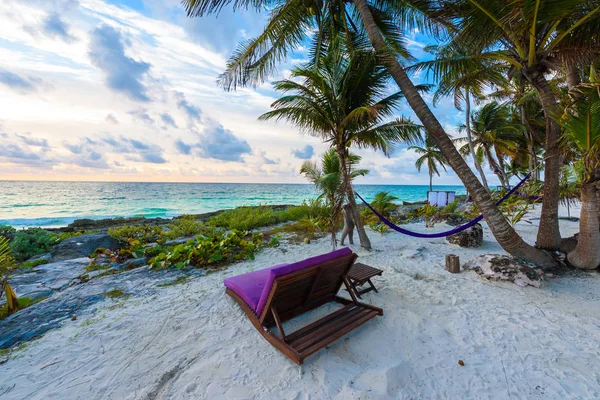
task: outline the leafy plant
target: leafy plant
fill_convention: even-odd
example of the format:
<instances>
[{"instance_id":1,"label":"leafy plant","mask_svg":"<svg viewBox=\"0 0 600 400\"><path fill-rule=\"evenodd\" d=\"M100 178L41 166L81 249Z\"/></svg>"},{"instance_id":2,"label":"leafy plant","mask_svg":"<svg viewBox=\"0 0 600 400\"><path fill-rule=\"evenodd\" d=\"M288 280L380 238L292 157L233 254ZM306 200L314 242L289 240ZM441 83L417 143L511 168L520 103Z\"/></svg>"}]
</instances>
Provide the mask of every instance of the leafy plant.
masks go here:
<instances>
[{"instance_id":1,"label":"leafy plant","mask_svg":"<svg viewBox=\"0 0 600 400\"><path fill-rule=\"evenodd\" d=\"M1 236L5 237L8 241L12 240L16 231L16 229L11 226L4 225L0 225L0 236Z\"/></svg>"},{"instance_id":2,"label":"leafy plant","mask_svg":"<svg viewBox=\"0 0 600 400\"><path fill-rule=\"evenodd\" d=\"M10 277L17 269L17 264L13 258L8 239L0 235L0 298L4 292L7 301L6 310L6 315L10 315L18 310L19 306L17 296L8 282Z\"/></svg>"},{"instance_id":3,"label":"leafy plant","mask_svg":"<svg viewBox=\"0 0 600 400\"><path fill-rule=\"evenodd\" d=\"M455 199L455 200L444 207L441 211L442 213L453 214L455 213L458 207L458 199Z\"/></svg>"},{"instance_id":4,"label":"leafy plant","mask_svg":"<svg viewBox=\"0 0 600 400\"><path fill-rule=\"evenodd\" d=\"M516 196L511 196L502 203L499 207L511 225L513 226L520 222L523 218L528 212L531 205L530 201L520 198ZM529 223L529 221L525 221Z\"/></svg>"},{"instance_id":5,"label":"leafy plant","mask_svg":"<svg viewBox=\"0 0 600 400\"><path fill-rule=\"evenodd\" d=\"M169 225L170 231L164 231L160 234L166 238L171 239L196 235L202 232L204 228L202 222L197 220L196 217L189 215L183 215L173 219L173 223Z\"/></svg>"},{"instance_id":6,"label":"leafy plant","mask_svg":"<svg viewBox=\"0 0 600 400\"><path fill-rule=\"evenodd\" d=\"M438 207L434 206L430 204L427 204L422 207L418 209L418 215L423 216L425 219L426 227L430 227L434 226L431 223L431 219L438 211Z\"/></svg>"},{"instance_id":7,"label":"leafy plant","mask_svg":"<svg viewBox=\"0 0 600 400\"><path fill-rule=\"evenodd\" d=\"M221 230L214 229L187 242L164 250L148 261L149 265L154 269L176 268L180 269L189 266L200 268L214 268L217 266L242 260L249 259L253 259L255 253L262 244L262 234L256 234L249 236L246 231L233 230L229 232L225 232Z\"/></svg>"},{"instance_id":8,"label":"leafy plant","mask_svg":"<svg viewBox=\"0 0 600 400\"><path fill-rule=\"evenodd\" d=\"M48 232L39 228L29 228L29 229L18 231L15 233L10 245L13 257L18 261L23 261L33 256L47 252L58 242L56 238Z\"/></svg>"}]
</instances>

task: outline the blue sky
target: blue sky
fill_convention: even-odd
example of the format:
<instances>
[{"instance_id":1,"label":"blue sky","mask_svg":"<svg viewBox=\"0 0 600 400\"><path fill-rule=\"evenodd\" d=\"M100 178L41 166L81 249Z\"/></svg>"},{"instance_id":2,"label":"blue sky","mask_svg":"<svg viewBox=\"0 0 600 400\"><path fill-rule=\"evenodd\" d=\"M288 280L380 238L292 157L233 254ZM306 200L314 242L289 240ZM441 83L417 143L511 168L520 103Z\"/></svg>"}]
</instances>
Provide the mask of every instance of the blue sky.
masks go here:
<instances>
[{"instance_id":1,"label":"blue sky","mask_svg":"<svg viewBox=\"0 0 600 400\"><path fill-rule=\"evenodd\" d=\"M260 32L266 17L255 12L234 13L226 9L217 17L187 19L178 0L4 0L0 15L0 179L139 181L258 182L304 182L298 171L303 160L317 158L327 147L317 139L302 135L292 126L281 123L265 123L257 120L276 97L268 82L258 88L226 92L216 86L216 79L237 43ZM363 167L372 170L360 183L417 184L427 182L426 170L418 173L414 165L417 155L400 146L390 159L371 151L358 151L363 157ZM464 118L449 99L440 103L434 111L449 132L453 133ZM415 57L427 57L422 48L430 40L417 32L411 32L406 39ZM286 77L292 65L303 58L302 49L297 49L274 75L273 80ZM434 180L440 184L461 183L452 172ZM415 119L407 105L398 112Z\"/></svg>"}]
</instances>

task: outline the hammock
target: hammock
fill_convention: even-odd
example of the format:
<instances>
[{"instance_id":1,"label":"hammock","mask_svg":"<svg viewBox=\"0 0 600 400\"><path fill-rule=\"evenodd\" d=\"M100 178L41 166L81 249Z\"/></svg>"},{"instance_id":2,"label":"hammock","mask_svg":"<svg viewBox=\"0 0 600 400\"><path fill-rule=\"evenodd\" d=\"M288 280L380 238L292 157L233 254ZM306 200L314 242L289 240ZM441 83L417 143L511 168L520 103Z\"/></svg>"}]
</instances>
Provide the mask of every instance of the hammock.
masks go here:
<instances>
[{"instance_id":1,"label":"hammock","mask_svg":"<svg viewBox=\"0 0 600 400\"><path fill-rule=\"evenodd\" d=\"M394 224L379 213L357 193L355 193L358 198L386 225L392 229L400 233L414 237L421 238L440 238L455 234L467 229L481 221L483 218L483 214L470 221L449 231L429 234L410 231L402 228ZM530 173L510 191L496 203L496 206L500 204L517 191L520 186L532 175Z\"/></svg>"}]
</instances>

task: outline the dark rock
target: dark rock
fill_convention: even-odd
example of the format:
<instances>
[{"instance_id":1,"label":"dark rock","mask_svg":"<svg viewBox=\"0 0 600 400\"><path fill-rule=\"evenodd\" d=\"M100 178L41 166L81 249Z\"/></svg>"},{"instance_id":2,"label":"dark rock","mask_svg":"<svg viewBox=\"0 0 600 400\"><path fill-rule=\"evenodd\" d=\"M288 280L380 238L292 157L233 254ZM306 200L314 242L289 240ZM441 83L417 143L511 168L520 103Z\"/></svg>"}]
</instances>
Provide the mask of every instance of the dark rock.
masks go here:
<instances>
[{"instance_id":1,"label":"dark rock","mask_svg":"<svg viewBox=\"0 0 600 400\"><path fill-rule=\"evenodd\" d=\"M79 259L67 260L58 262L39 265L23 273L13 276L10 280L11 285L19 297L30 297L32 293L45 290L56 291L62 290L69 286L75 278L86 273L86 268L91 261L87 258L77 258Z\"/></svg>"},{"instance_id":2,"label":"dark rock","mask_svg":"<svg viewBox=\"0 0 600 400\"><path fill-rule=\"evenodd\" d=\"M481 276L487 279L508 281L513 282L519 286L523 287L528 286L540 287L544 273L541 268L536 268L532 265L516 259L507 255L501 255L488 254L474 258L463 265L464 270L471 269Z\"/></svg>"},{"instance_id":3,"label":"dark rock","mask_svg":"<svg viewBox=\"0 0 600 400\"><path fill-rule=\"evenodd\" d=\"M561 252L565 253L569 253L575 250L576 247L578 242L578 233L573 236L568 238L565 238L561 239L561 242L559 248Z\"/></svg>"},{"instance_id":4,"label":"dark rock","mask_svg":"<svg viewBox=\"0 0 600 400\"><path fill-rule=\"evenodd\" d=\"M461 247L475 248L481 246L483 242L483 230L482 225L478 223L467 229L457 233L453 235L447 236L446 239L449 243L458 245Z\"/></svg>"},{"instance_id":5,"label":"dark rock","mask_svg":"<svg viewBox=\"0 0 600 400\"><path fill-rule=\"evenodd\" d=\"M128 269L132 269L141 267L148 264L147 263L148 259L145 257L141 257L139 258L131 259L126 261L124 264Z\"/></svg>"},{"instance_id":6,"label":"dark rock","mask_svg":"<svg viewBox=\"0 0 600 400\"><path fill-rule=\"evenodd\" d=\"M120 246L118 241L107 234L90 234L88 235L82 235L67 239L55 246L51 251L52 258L51 259L52 262L72 259L84 257L88 257L92 253L98 248L103 248L113 250L117 250Z\"/></svg>"},{"instance_id":7,"label":"dark rock","mask_svg":"<svg viewBox=\"0 0 600 400\"><path fill-rule=\"evenodd\" d=\"M40 254L32 257L27 260L29 262L35 262L41 260L50 261L51 257L52 257L51 253L43 253L45 254Z\"/></svg>"},{"instance_id":8,"label":"dark rock","mask_svg":"<svg viewBox=\"0 0 600 400\"><path fill-rule=\"evenodd\" d=\"M184 237L182 238L178 238L170 240L167 240L164 244L164 246L172 246L176 245L183 244L192 239L191 237Z\"/></svg>"},{"instance_id":9,"label":"dark rock","mask_svg":"<svg viewBox=\"0 0 600 400\"><path fill-rule=\"evenodd\" d=\"M60 292L56 292L46 300L21 310L0 322L0 349L8 348L20 343L39 337L48 331L59 327L64 323L70 323L74 316L92 312L96 309L91 307L104 300L110 301L104 294L111 290L121 290L131 297L136 296L147 298L151 297L164 289L156 285L174 281L181 276L196 276L205 274L205 271L196 269L188 271L170 270L164 270L159 274L147 267L143 267L117 274L102 276L82 284L69 287Z\"/></svg>"}]
</instances>

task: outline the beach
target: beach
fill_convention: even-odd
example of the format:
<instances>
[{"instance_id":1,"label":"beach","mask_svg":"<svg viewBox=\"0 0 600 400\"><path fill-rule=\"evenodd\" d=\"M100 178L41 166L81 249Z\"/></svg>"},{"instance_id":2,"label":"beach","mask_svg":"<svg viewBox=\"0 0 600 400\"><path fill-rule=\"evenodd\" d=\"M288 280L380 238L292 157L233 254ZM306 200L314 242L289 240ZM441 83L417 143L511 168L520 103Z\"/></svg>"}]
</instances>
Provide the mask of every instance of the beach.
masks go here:
<instances>
[{"instance_id":1,"label":"beach","mask_svg":"<svg viewBox=\"0 0 600 400\"><path fill-rule=\"evenodd\" d=\"M255 258L203 276L193 276L181 284L157 288L153 295L105 300L78 311L76 320L67 320L57 328L15 350L0 367L0 399L339 399L447 399L466 398L491 399L591 399L600 397L600 325L600 274L569 269L559 274L547 274L540 289L509 283L484 280L472 271L452 275L444 269L444 256L451 253L459 255L462 263L485 253L504 254L484 222L484 245L470 250L449 244L443 239L418 239L390 232L381 234L368 230L374 250L367 253L357 245L349 246L359 255L359 261L383 269L383 275L373 280L380 293L367 293L362 301L384 308L384 315L369 322L307 359L302 367L295 365L260 336L235 302L224 293L223 279L242 273L331 251L330 239L326 237L302 245L282 241L278 247L262 249ZM529 244L535 242L540 206L517 224L517 230ZM290 332L323 315L333 307L327 306L284 323L284 329ZM561 219L561 234L567 238L578 231L578 223ZM404 225L408 229L433 232L448 229L444 223L427 230L422 223Z\"/></svg>"}]
</instances>

